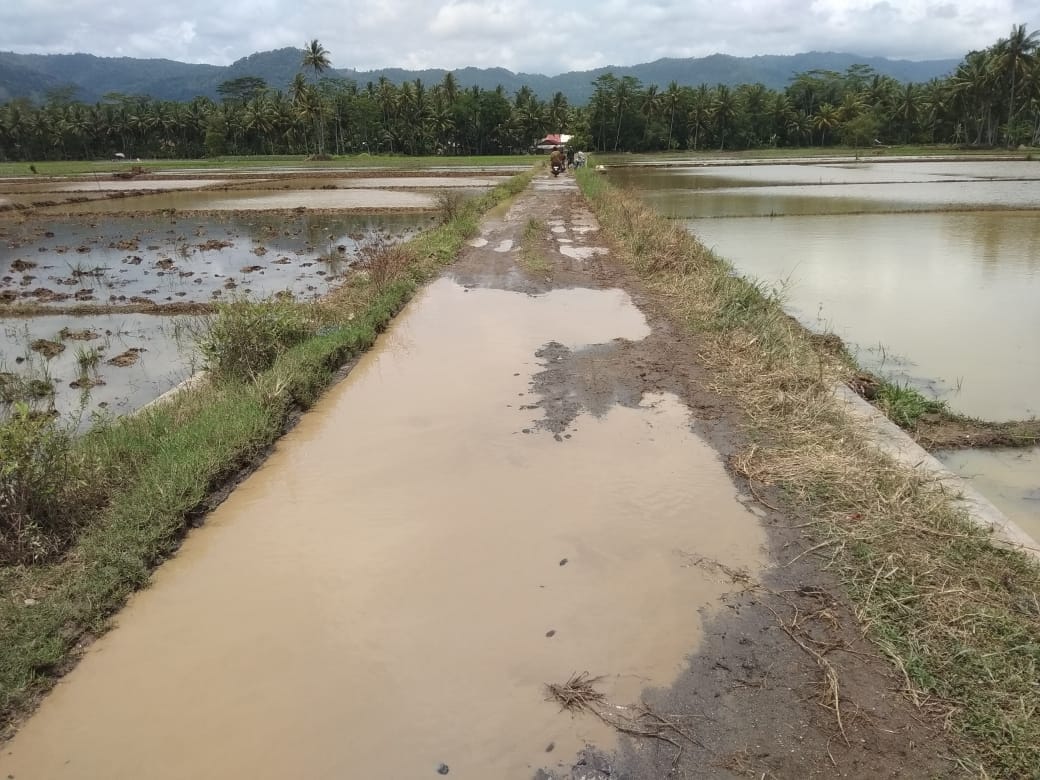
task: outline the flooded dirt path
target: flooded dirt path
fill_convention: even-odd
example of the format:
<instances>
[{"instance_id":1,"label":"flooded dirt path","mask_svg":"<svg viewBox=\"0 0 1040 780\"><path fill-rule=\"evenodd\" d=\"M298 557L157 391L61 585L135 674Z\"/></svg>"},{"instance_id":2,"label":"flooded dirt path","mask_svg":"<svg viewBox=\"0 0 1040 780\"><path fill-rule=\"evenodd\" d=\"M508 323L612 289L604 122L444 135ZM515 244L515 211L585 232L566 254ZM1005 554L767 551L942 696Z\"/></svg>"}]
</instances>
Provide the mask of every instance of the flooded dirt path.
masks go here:
<instances>
[{"instance_id":1,"label":"flooded dirt path","mask_svg":"<svg viewBox=\"0 0 1040 780\"><path fill-rule=\"evenodd\" d=\"M827 713L814 700L816 665L782 634L748 583L759 580L820 605L819 573L799 565L769 568L795 555L734 484L717 449L729 434L724 404L701 386L692 345L670 329L638 292L620 288L596 224L568 181L540 180L505 213L492 217L454 268L415 299L379 343L278 445L270 460L236 489L118 617L116 629L96 642L0 754L0 776L14 778L414 778L444 774L464 778L663 777L675 757L668 746L619 742L615 733L589 715L572 716L546 700L545 686L584 671L604 676L599 688L611 703L658 701L696 726L699 747L687 746L681 766L690 777L754 776L809 777L831 769L828 752L856 772L903 768L914 745L926 742L873 662L852 655L861 680L847 690L868 715L848 726L854 744L838 749ZM550 272L528 273L519 263L523 252L545 252ZM532 244L524 229L534 221L546 229ZM835 626L845 613L832 605Z\"/></svg>"}]
</instances>

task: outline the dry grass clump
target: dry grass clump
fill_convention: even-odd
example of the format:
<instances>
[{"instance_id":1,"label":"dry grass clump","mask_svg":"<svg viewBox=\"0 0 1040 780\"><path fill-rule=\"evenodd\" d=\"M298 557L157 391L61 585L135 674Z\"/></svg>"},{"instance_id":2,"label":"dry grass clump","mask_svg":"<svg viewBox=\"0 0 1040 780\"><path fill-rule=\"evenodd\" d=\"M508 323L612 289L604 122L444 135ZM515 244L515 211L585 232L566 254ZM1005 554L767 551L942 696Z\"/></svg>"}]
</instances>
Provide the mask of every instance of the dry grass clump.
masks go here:
<instances>
[{"instance_id":1,"label":"dry grass clump","mask_svg":"<svg viewBox=\"0 0 1040 780\"><path fill-rule=\"evenodd\" d=\"M370 253L366 253L360 267L366 271L370 282L378 289L384 288L388 283L401 277L414 261L414 257L406 248L398 246L389 246L380 248Z\"/></svg>"},{"instance_id":2,"label":"dry grass clump","mask_svg":"<svg viewBox=\"0 0 1040 780\"><path fill-rule=\"evenodd\" d=\"M589 708L593 704L600 704L605 701L605 697L601 692L596 690L595 686L603 680L602 676L593 677L587 672L572 674L565 683L550 684L546 686L550 699L560 704L561 709L574 712Z\"/></svg>"},{"instance_id":3,"label":"dry grass clump","mask_svg":"<svg viewBox=\"0 0 1040 780\"><path fill-rule=\"evenodd\" d=\"M673 767L677 764L687 744L703 747L702 743L692 735L680 717L659 713L644 703L630 707L610 703L602 692L597 690L595 686L604 680L602 676L593 677L587 672L573 674L566 682L546 685L548 700L558 702L562 709L575 713L584 712L592 715L611 728L619 732L633 737L659 740L673 746L676 750L673 760Z\"/></svg>"},{"instance_id":4,"label":"dry grass clump","mask_svg":"<svg viewBox=\"0 0 1040 780\"><path fill-rule=\"evenodd\" d=\"M739 403L747 417L752 446L733 462L752 487L770 484L782 490L787 508L811 518L809 548L841 577L871 638L889 657L905 679L906 693L915 703L945 721L983 771L999 776L1034 777L1040 762L1040 568L1032 556L994 543L988 533L973 524L940 483L896 463L880 452L860 425L849 419L832 391L836 383L849 379L855 369L846 356L814 348L810 335L783 312L777 294L734 275L730 267L675 225L597 177L578 176L603 225L626 250L625 258L661 296L673 317L697 331L703 346L699 356L715 376L716 389Z\"/></svg>"},{"instance_id":5,"label":"dry grass clump","mask_svg":"<svg viewBox=\"0 0 1040 780\"><path fill-rule=\"evenodd\" d=\"M436 195L435 200L436 206L441 218L442 224L446 224L457 218L465 207L467 199L464 193L452 188L441 189Z\"/></svg>"}]
</instances>

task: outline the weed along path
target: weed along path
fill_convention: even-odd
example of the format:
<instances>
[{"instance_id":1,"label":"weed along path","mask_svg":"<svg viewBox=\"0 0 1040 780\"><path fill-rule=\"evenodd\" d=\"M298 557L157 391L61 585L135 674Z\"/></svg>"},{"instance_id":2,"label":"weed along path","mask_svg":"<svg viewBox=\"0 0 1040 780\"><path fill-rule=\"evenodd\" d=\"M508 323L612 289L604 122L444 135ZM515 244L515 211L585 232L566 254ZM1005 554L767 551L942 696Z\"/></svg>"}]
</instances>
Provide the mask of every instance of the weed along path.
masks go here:
<instances>
[{"instance_id":1,"label":"weed along path","mask_svg":"<svg viewBox=\"0 0 1040 780\"><path fill-rule=\"evenodd\" d=\"M491 216L454 266L413 300L373 350L280 441L271 457L233 492L117 617L115 629L96 641L0 753L0 778L423 778L443 774L463 778L665 777L673 764L690 777L895 775L911 766L930 772L941 744L907 710L883 666L866 651L824 576L784 548L783 523L738 490L723 461L735 438L725 404L703 386L692 344L672 331L641 292L614 267L597 225L569 179L539 179L507 208ZM840 695L847 719L836 722L813 650L829 637L850 650L838 660L854 669Z\"/></svg>"}]
</instances>

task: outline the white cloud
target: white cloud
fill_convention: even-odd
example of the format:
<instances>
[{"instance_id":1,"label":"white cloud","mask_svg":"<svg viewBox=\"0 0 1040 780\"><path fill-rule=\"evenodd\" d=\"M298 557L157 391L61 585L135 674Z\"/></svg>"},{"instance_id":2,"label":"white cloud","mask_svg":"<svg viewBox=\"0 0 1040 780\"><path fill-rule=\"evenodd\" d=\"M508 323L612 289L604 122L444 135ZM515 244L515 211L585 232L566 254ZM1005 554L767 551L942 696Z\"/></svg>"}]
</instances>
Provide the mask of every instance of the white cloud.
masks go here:
<instances>
[{"instance_id":1,"label":"white cloud","mask_svg":"<svg viewBox=\"0 0 1040 780\"><path fill-rule=\"evenodd\" d=\"M1033 0L765 0L598 0L574 0L557 10L550 5L512 0L368 0L228 0L218 3L190 0L159 4L112 0L8 0L0 3L0 50L48 53L84 51L104 56L161 57L222 65L257 51L303 44L316 36L330 52L334 66L364 69L387 66L424 67L502 66L513 70L552 74L567 70L640 63L663 57L701 56L716 52L746 55L824 50L915 59L958 57L1007 35L1014 23L1040 28L1040 4Z\"/></svg>"}]
</instances>

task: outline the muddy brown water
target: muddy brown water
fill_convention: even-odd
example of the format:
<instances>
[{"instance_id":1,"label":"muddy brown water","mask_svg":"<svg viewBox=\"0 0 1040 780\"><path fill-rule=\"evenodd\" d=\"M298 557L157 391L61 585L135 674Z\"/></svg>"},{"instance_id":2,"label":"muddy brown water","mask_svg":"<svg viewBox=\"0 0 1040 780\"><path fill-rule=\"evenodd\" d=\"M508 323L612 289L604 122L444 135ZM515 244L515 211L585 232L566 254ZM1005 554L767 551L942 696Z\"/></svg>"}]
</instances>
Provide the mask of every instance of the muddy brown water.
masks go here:
<instances>
[{"instance_id":1,"label":"muddy brown water","mask_svg":"<svg viewBox=\"0 0 1040 780\"><path fill-rule=\"evenodd\" d=\"M571 350L648 335L646 320L621 290L562 289L542 295L463 287L446 277L425 289L346 379L323 398L278 445L272 457L231 495L119 616L117 628L96 642L0 755L0 775L29 778L433 777L442 762L459 778L530 778L537 768L570 762L586 741L611 746L614 736L590 717L573 718L545 699L544 685L585 670L606 676L602 688L614 702L632 703L646 686L671 684L730 584L691 564L691 552L755 573L764 563L764 535L754 514L743 506L716 452L690 430L690 412L674 395L648 395L638 404L579 414L559 439L539 428L531 377L547 368L534 354L551 341Z\"/></svg>"},{"instance_id":2,"label":"muddy brown water","mask_svg":"<svg viewBox=\"0 0 1040 780\"><path fill-rule=\"evenodd\" d=\"M974 450L962 450L941 453L937 456L949 469L973 482L979 490L1010 518L1035 539L1040 549L1040 447L1030 449L984 451Z\"/></svg>"}]
</instances>

